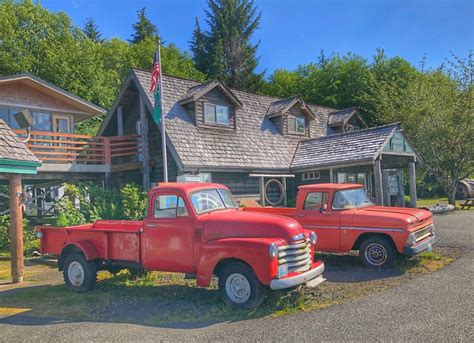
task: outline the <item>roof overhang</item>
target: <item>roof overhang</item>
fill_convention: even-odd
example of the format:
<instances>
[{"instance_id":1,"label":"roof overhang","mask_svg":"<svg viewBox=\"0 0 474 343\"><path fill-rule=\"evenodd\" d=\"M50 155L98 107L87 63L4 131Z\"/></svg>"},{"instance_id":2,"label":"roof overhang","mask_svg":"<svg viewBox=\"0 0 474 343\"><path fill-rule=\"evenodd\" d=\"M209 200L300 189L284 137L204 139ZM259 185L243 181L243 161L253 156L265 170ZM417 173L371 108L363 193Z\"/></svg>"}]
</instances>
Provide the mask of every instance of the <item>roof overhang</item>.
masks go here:
<instances>
[{"instance_id":1,"label":"roof overhang","mask_svg":"<svg viewBox=\"0 0 474 343\"><path fill-rule=\"evenodd\" d=\"M243 105L236 95L226 86L222 83L216 80L215 81L211 81L206 84L202 87L204 85L195 86L203 88L198 91L196 92L192 92L193 86L183 98L177 102L182 105L196 101L217 87L237 108L241 108Z\"/></svg>"},{"instance_id":2,"label":"roof overhang","mask_svg":"<svg viewBox=\"0 0 474 343\"><path fill-rule=\"evenodd\" d=\"M314 119L316 118L315 114L313 113L303 100L299 97L293 97L291 101L290 101L283 107L276 111L271 111L270 109L272 105L271 104L268 112L267 110L267 117L272 118L280 116L287 114L289 110L298 104L301 111L306 114L309 118ZM277 102L284 101L288 99L283 99L285 100L275 101Z\"/></svg>"},{"instance_id":3,"label":"roof overhang","mask_svg":"<svg viewBox=\"0 0 474 343\"><path fill-rule=\"evenodd\" d=\"M41 166L41 162L31 161L24 161L8 159L0 159L0 173L4 173L25 174L37 174L37 168Z\"/></svg>"},{"instance_id":4,"label":"roof overhang","mask_svg":"<svg viewBox=\"0 0 474 343\"><path fill-rule=\"evenodd\" d=\"M0 85L3 85L15 83L21 83L47 95L60 100L67 104L77 108L77 112L73 112L78 115L78 119L81 120L98 115L104 114L106 110L92 103L70 93L29 73L23 73L25 74L11 75L13 76L0 77Z\"/></svg>"}]
</instances>

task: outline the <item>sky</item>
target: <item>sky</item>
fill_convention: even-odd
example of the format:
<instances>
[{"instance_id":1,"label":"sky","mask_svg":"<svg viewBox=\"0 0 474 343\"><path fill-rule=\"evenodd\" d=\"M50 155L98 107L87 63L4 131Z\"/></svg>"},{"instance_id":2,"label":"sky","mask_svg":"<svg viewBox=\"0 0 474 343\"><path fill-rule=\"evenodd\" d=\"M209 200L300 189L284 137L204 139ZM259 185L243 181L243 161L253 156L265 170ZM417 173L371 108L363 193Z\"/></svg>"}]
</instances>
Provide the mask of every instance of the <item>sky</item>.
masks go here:
<instances>
[{"instance_id":1,"label":"sky","mask_svg":"<svg viewBox=\"0 0 474 343\"><path fill-rule=\"evenodd\" d=\"M279 68L294 70L300 65L316 61L322 48L327 56L334 52L343 55L350 52L360 55L370 60L378 47L383 48L387 56L400 56L417 66L425 55L428 67L435 68L453 53L461 57L466 56L470 50L474 50L474 0L299 0L254 0L262 15L261 25L254 35L253 42L261 41L258 53L260 57L258 71L266 70L268 74ZM164 40L175 44L182 50L188 49L196 16L203 23L207 6L205 0L155 0L151 1L133 0L40 0L41 5L52 11L65 11L76 25L82 27L87 17L94 18L104 38L119 37L126 40L132 35L132 24L137 20L136 11L146 6L148 17L158 28Z\"/></svg>"}]
</instances>

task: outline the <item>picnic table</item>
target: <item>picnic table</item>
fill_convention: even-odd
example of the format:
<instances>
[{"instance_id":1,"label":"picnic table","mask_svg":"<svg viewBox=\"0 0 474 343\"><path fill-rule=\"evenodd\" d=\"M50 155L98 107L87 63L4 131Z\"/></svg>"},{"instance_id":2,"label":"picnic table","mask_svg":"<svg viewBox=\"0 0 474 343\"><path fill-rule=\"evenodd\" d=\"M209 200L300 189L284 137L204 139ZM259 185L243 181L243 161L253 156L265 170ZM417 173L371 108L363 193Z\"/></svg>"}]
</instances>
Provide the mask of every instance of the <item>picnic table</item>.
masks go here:
<instances>
[{"instance_id":1,"label":"picnic table","mask_svg":"<svg viewBox=\"0 0 474 343\"><path fill-rule=\"evenodd\" d=\"M474 207L474 198L466 198L464 203L460 204L460 208L463 209L471 209L469 208Z\"/></svg>"}]
</instances>

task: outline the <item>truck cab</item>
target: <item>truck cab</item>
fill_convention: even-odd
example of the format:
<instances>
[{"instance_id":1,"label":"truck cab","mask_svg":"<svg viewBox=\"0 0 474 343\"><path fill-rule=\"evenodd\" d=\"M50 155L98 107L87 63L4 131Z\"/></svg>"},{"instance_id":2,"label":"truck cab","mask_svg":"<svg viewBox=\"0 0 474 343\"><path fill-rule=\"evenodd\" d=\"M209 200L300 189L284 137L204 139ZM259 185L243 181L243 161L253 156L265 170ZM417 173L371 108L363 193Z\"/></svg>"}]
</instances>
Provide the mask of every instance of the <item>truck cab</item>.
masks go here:
<instances>
[{"instance_id":1,"label":"truck cab","mask_svg":"<svg viewBox=\"0 0 474 343\"><path fill-rule=\"evenodd\" d=\"M56 255L59 259L59 269L63 271L66 282L71 289L78 291L88 291L94 287L96 270L118 270L122 268L150 270L184 273L195 277L198 286L208 287L213 276L219 277L219 290L224 302L235 307L254 308L262 304L265 287L274 290L288 288L304 284L314 286L324 281L322 274L325 264L314 259L314 248L317 242L317 236L313 231L304 230L296 220L290 218L239 211L229 190L221 184L185 183L164 183L149 191L149 204L144 221L101 220L91 224L61 228L57 227L39 227L42 253Z\"/></svg>"}]
</instances>

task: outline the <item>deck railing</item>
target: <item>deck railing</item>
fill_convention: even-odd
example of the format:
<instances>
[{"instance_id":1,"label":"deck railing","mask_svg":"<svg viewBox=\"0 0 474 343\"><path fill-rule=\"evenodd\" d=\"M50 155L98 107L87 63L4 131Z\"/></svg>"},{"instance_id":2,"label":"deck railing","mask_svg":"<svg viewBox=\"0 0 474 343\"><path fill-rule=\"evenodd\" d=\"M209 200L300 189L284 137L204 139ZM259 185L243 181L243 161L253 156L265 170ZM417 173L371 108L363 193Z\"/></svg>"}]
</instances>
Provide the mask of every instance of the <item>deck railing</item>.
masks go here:
<instances>
[{"instance_id":1,"label":"deck railing","mask_svg":"<svg viewBox=\"0 0 474 343\"><path fill-rule=\"evenodd\" d=\"M122 163L126 160L137 160L140 152L140 135L105 137L99 137L77 134L37 131L32 131L28 142L26 143L28 147L43 163L52 164L79 164L102 165L111 165L115 162ZM22 130L15 130L22 138L26 137L26 132Z\"/></svg>"}]
</instances>

